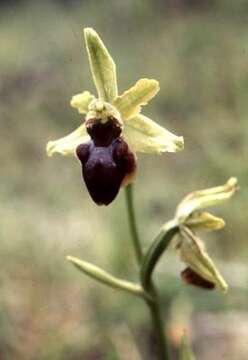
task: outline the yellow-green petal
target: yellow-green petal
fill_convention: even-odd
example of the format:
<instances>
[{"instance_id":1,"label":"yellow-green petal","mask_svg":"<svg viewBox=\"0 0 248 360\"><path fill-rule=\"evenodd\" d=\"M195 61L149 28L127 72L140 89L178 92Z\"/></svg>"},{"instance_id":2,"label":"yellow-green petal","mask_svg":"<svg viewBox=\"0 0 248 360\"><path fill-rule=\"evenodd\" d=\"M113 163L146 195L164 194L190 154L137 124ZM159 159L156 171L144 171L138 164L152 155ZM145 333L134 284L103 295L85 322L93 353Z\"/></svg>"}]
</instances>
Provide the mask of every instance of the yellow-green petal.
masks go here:
<instances>
[{"instance_id":1,"label":"yellow-green petal","mask_svg":"<svg viewBox=\"0 0 248 360\"><path fill-rule=\"evenodd\" d=\"M174 152L182 150L184 146L183 138L175 135L156 123L154 121L143 115L139 114L133 118L129 121L125 122L124 127L123 134L126 140L130 146L134 151L139 152L154 154L159 154L165 152Z\"/></svg>"},{"instance_id":2,"label":"yellow-green petal","mask_svg":"<svg viewBox=\"0 0 248 360\"><path fill-rule=\"evenodd\" d=\"M220 289L225 292L228 290L228 286L224 279L217 268L212 260L207 253L203 242L197 237L186 227L181 227L181 241L178 247L179 248L181 260L200 276L216 285Z\"/></svg>"},{"instance_id":3,"label":"yellow-green petal","mask_svg":"<svg viewBox=\"0 0 248 360\"><path fill-rule=\"evenodd\" d=\"M80 93L73 96L71 100L70 104L72 107L77 109L80 114L87 114L89 105L95 97L88 91L84 91L83 93Z\"/></svg>"},{"instance_id":4,"label":"yellow-green petal","mask_svg":"<svg viewBox=\"0 0 248 360\"><path fill-rule=\"evenodd\" d=\"M195 212L192 214L186 219L184 224L189 228L192 230L197 231L213 231L222 229L225 225L225 221L221 218L215 216L210 213L206 212Z\"/></svg>"},{"instance_id":5,"label":"yellow-green petal","mask_svg":"<svg viewBox=\"0 0 248 360\"><path fill-rule=\"evenodd\" d=\"M86 46L88 54L90 66L94 82L100 99L111 102L117 97L118 90L117 90L116 67L114 62L104 44L96 32L91 28L85 28L84 31Z\"/></svg>"},{"instance_id":6,"label":"yellow-green petal","mask_svg":"<svg viewBox=\"0 0 248 360\"><path fill-rule=\"evenodd\" d=\"M52 156L56 153L67 156L68 155L75 155L75 151L78 145L79 145L86 142L90 139L87 133L85 125L83 124L74 131L68 135L64 137L54 141L49 141L46 148L48 156Z\"/></svg>"},{"instance_id":7,"label":"yellow-green petal","mask_svg":"<svg viewBox=\"0 0 248 360\"><path fill-rule=\"evenodd\" d=\"M119 111L124 121L130 119L136 115L141 111L141 106L146 105L148 101L152 99L156 95L159 90L159 85L158 81L151 79L140 79L135 85L126 91L114 101L114 104Z\"/></svg>"}]
</instances>

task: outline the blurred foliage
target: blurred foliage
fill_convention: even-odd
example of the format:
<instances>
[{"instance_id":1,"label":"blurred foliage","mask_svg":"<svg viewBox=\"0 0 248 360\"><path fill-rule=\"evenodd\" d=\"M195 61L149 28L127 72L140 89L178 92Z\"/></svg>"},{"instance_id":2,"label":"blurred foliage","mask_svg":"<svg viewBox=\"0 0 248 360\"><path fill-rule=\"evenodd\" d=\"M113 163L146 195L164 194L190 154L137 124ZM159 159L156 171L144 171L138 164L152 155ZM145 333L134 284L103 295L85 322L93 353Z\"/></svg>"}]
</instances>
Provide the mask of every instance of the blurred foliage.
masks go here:
<instances>
[{"instance_id":1,"label":"blurred foliage","mask_svg":"<svg viewBox=\"0 0 248 360\"><path fill-rule=\"evenodd\" d=\"M80 124L81 118L68 104L72 95L85 89L95 91L91 79L82 37L82 27L92 26L102 35L117 63L120 92L141 77L153 77L160 81L161 91L146 111L149 116L185 138L185 151L179 154L169 154L158 157L140 156L136 197L143 245L147 246L159 227L172 216L177 202L189 191L224 183L232 174L239 178L242 191L216 215L224 216L228 225L225 230L207 239L208 246L231 284L231 290L227 296L186 288L179 279L180 265L174 253L170 253L159 266L157 280L161 290L164 309L170 309L167 324L175 350L179 346L183 328L189 328L196 354L202 360L212 358L247 359L247 343L237 343L237 339L248 337L243 324L247 316L247 205L248 193L246 184L248 173L246 160L248 127L247 117L248 111L248 55L247 0L217 0L201 1L185 0L67 1L48 2L12 1L1 1L0 26L2 45L0 49L0 120L1 128L0 257L2 270L0 276L0 359L32 359L139 359L138 351L146 349L149 333L149 319L139 300L94 283L74 270L65 260L66 255L71 254L93 262L117 275L137 280L137 273L132 251L128 245L129 238L123 194L108 208L98 208L92 203L81 180L80 167L75 159L59 158L47 159L45 152L46 141L63 136Z\"/></svg>"}]
</instances>

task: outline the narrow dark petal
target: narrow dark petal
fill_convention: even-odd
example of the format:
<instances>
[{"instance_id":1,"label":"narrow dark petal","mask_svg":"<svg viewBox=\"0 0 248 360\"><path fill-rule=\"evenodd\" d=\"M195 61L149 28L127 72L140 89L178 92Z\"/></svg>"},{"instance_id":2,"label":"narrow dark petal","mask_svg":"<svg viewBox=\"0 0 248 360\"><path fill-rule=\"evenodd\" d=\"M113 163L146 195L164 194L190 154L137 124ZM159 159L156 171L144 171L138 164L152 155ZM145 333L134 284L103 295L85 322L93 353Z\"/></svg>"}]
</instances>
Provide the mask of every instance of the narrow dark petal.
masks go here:
<instances>
[{"instance_id":1,"label":"narrow dark petal","mask_svg":"<svg viewBox=\"0 0 248 360\"><path fill-rule=\"evenodd\" d=\"M203 278L190 268L188 266L186 269L181 272L181 276L184 281L188 284L198 287L206 289L211 290L215 288L215 284Z\"/></svg>"},{"instance_id":2,"label":"narrow dark petal","mask_svg":"<svg viewBox=\"0 0 248 360\"><path fill-rule=\"evenodd\" d=\"M121 138L117 138L108 146L96 146L94 142L90 141L87 148L79 145L76 152L82 164L82 174L88 190L94 202L95 202L99 205L107 205L113 201L117 195L124 178L129 174L135 170L136 165L135 158L125 141Z\"/></svg>"}]
</instances>

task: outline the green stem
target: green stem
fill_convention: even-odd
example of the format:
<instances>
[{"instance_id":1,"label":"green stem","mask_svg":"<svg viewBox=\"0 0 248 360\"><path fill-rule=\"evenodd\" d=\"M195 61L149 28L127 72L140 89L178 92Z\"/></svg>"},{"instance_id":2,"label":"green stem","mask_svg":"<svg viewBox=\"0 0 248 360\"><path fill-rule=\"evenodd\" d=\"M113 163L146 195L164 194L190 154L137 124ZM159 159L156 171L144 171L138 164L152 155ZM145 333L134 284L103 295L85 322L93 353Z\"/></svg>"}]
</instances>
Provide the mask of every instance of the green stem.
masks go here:
<instances>
[{"instance_id":1,"label":"green stem","mask_svg":"<svg viewBox=\"0 0 248 360\"><path fill-rule=\"evenodd\" d=\"M170 359L169 352L169 347L167 338L165 334L165 328L163 322L163 318L161 310L160 302L159 298L158 293L153 283L151 283L149 294L154 297L153 298L153 302L147 302L150 312L153 325L154 332L155 338L155 345L157 352L157 358L160 360L168 360Z\"/></svg>"},{"instance_id":2,"label":"green stem","mask_svg":"<svg viewBox=\"0 0 248 360\"><path fill-rule=\"evenodd\" d=\"M149 308L153 324L154 333L156 338L157 355L157 359L162 360L170 360L168 346L164 331L164 327L162 317L159 300L158 294L151 279L150 284L147 292L153 300L151 301L146 301ZM128 217L131 234L133 246L135 250L136 258L138 264L141 265L141 263L143 256L142 250L137 228L134 206L133 199L133 190L132 185L126 186L126 197Z\"/></svg>"},{"instance_id":3,"label":"green stem","mask_svg":"<svg viewBox=\"0 0 248 360\"><path fill-rule=\"evenodd\" d=\"M134 209L133 196L133 189L132 185L128 185L125 189L126 199L127 208L128 218L133 245L135 251L136 259L138 264L141 264L143 253L142 255L142 250L139 238L136 222L136 218Z\"/></svg>"}]
</instances>

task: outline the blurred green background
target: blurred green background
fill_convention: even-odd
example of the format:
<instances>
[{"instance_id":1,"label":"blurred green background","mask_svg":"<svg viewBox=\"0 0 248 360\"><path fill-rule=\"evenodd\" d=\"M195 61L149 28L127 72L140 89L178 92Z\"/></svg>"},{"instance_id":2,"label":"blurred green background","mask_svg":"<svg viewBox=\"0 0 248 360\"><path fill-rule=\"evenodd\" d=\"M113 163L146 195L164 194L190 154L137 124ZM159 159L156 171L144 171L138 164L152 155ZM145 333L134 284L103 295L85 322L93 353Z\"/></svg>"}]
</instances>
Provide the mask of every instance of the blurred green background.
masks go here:
<instances>
[{"instance_id":1,"label":"blurred green background","mask_svg":"<svg viewBox=\"0 0 248 360\"><path fill-rule=\"evenodd\" d=\"M223 231L206 237L207 246L230 285L230 293L207 292L185 286L179 276L182 265L173 251L164 257L157 270L156 279L161 292L166 326L176 353L183 329L189 332L197 359L246 360L248 352L248 289L247 204L248 196L247 185L248 85L248 2L244 0L150 0L13 1L0 1L0 31L1 37L0 58L1 78L0 82L1 164L0 219L0 360L131 359L140 359L139 351L148 359L153 359L149 344L150 320L145 307L140 300L97 284L75 270L64 258L70 254L92 262L122 277L137 281L137 269L131 248L123 192L110 207L97 207L90 200L81 179L81 171L78 163L74 158L46 157L45 148L47 141L61 137L79 125L82 119L69 105L71 96L86 89L95 92L90 73L82 36L82 29L87 26L94 27L103 38L117 64L120 93L141 77L151 77L160 80L161 91L145 110L146 114L185 139L185 150L177 154L166 154L160 157L150 156L139 156L136 197L140 230L144 247L148 246L160 226L173 216L176 205L187 192L224 183L232 175L238 176L242 190L236 197L214 212L226 219L227 226Z\"/></svg>"}]
</instances>

